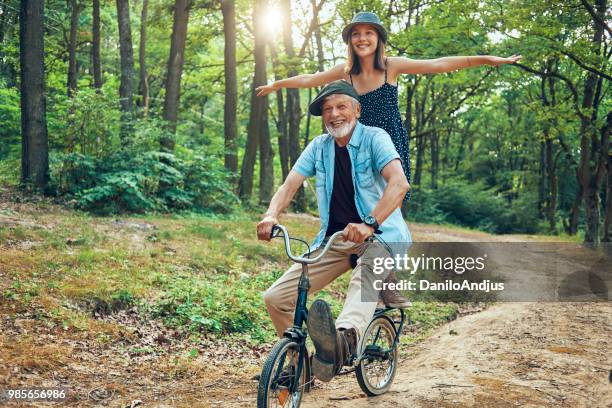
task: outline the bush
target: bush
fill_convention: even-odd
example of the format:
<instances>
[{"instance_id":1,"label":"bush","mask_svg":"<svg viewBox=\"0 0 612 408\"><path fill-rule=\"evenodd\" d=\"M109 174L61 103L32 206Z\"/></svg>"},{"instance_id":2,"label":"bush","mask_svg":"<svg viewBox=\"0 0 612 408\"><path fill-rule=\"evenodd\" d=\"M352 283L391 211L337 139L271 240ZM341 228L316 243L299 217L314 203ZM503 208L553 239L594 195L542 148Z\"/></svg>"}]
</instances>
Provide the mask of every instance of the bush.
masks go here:
<instances>
[{"instance_id":1,"label":"bush","mask_svg":"<svg viewBox=\"0 0 612 408\"><path fill-rule=\"evenodd\" d=\"M0 126L0 161L8 157L13 147L19 147L21 129L20 100L19 93L17 88L4 88L4 83L0 80L0 122L3 126Z\"/></svg>"},{"instance_id":2,"label":"bush","mask_svg":"<svg viewBox=\"0 0 612 408\"><path fill-rule=\"evenodd\" d=\"M193 155L184 159L170 153L156 152L135 153L121 152L102 158L95 158L77 153L54 156L52 160L52 186L56 193L75 199L78 207L90 211L103 214L134 212L183 210L188 209L198 211L230 212L239 201L228 188L230 177L223 167L210 160L206 160L201 156Z\"/></svg>"},{"instance_id":3,"label":"bush","mask_svg":"<svg viewBox=\"0 0 612 408\"><path fill-rule=\"evenodd\" d=\"M409 216L416 221L421 222L442 224L447 223L478 229L493 233L533 233L538 231L538 219L537 208L533 205L535 198L528 194L523 195L510 204L503 198L497 195L495 191L487 190L479 183L472 183L462 180L447 183L434 190L426 188L415 189L409 212Z\"/></svg>"}]
</instances>

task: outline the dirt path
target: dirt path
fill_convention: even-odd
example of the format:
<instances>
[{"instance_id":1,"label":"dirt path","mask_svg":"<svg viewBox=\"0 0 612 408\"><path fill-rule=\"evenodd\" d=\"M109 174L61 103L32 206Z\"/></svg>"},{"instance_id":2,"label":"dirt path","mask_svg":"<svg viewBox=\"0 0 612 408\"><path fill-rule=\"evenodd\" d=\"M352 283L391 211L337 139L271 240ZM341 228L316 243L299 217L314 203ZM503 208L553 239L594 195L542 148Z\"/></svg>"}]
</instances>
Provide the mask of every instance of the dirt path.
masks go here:
<instances>
[{"instance_id":1,"label":"dirt path","mask_svg":"<svg viewBox=\"0 0 612 408\"><path fill-rule=\"evenodd\" d=\"M360 389L353 374L337 378L330 383L318 385L302 402L305 407L512 407L520 406L537 407L612 407L612 384L608 381L612 364L612 303L514 303L497 304L482 312L462 317L440 328L427 340L409 349L407 357L403 357L391 390L383 396L368 398ZM411 229L416 237L422 241L498 241L513 242L530 241L533 237L521 236L496 237L478 232L455 231L441 227L414 225ZM222 406L255 406L255 385L243 402Z\"/></svg>"},{"instance_id":2,"label":"dirt path","mask_svg":"<svg viewBox=\"0 0 612 408\"><path fill-rule=\"evenodd\" d=\"M612 386L607 379L612 365L612 302L601 303L499 303L481 312L462 317L440 328L428 339L410 347L402 345L402 356L393 386L387 394L376 398L367 398L361 391L353 375L338 378L327 384L320 383L304 398L303 407L508 407L512 406L551 407L612 407ZM238 344L221 344L216 340L203 337L198 345L190 341L167 341L170 332L164 332L158 321L142 321L137 313L122 311L108 319L91 321L91 330L70 330L43 320L45 304L35 302L17 311L13 301L0 302L0 390L10 385L64 388L70 389L70 399L55 406L78 407L255 407L257 383L251 379L260 369L268 352L267 345L258 350ZM521 242L544 239L530 236L495 236L484 233L430 225L410 224L414 240L424 242ZM40 208L29 211L13 204L4 208L0 198L0 209L9 215L0 220L27 228L46 228L65 215L54 213L39 220ZM35 243L23 239L5 243L5 251L28 251ZM132 242L138 252L146 224L138 223ZM101 234L112 237L115 221L98 220L96 226L106 228ZM111 330L117 330L112 344L96 336ZM202 353L198 358L185 357L196 345ZM160 352L138 352L149 347ZM48 402L26 406L49 406ZM33 227L23 222L42 225ZM135 336L134 328L142 335ZM17 218L22 212L28 216Z\"/></svg>"},{"instance_id":3,"label":"dirt path","mask_svg":"<svg viewBox=\"0 0 612 408\"><path fill-rule=\"evenodd\" d=\"M513 407L518 406L547 407L610 407L612 403L612 385L608 381L608 374L612 366L612 305L588 303L509 303L496 305L483 312L463 317L441 328L428 340L409 352L410 356L402 361L392 388L386 395L374 398L366 398L359 388L354 377L341 378L310 393L305 401L308 407L486 407Z\"/></svg>"}]
</instances>

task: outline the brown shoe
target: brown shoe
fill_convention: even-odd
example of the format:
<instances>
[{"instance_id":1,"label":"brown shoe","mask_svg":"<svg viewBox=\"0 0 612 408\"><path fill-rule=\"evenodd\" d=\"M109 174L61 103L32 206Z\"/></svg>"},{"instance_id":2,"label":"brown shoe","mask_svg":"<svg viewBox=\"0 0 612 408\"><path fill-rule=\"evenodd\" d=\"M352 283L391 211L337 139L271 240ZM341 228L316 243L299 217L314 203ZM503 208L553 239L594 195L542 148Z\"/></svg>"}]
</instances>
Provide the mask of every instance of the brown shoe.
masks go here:
<instances>
[{"instance_id":1,"label":"brown shoe","mask_svg":"<svg viewBox=\"0 0 612 408\"><path fill-rule=\"evenodd\" d=\"M343 360L338 359L340 354L339 347L339 334L336 330L330 307L325 301L318 299L312 303L308 313L307 324L308 331L315 348L315 353L312 362L312 372L315 377L324 382L329 382L336 374L342 366Z\"/></svg>"},{"instance_id":2,"label":"brown shoe","mask_svg":"<svg viewBox=\"0 0 612 408\"><path fill-rule=\"evenodd\" d=\"M380 291L379 296L377 308L408 308L413 304L405 297L396 289L391 290L387 288ZM396 283L398 282L394 271L391 271L388 276L384 283Z\"/></svg>"}]
</instances>

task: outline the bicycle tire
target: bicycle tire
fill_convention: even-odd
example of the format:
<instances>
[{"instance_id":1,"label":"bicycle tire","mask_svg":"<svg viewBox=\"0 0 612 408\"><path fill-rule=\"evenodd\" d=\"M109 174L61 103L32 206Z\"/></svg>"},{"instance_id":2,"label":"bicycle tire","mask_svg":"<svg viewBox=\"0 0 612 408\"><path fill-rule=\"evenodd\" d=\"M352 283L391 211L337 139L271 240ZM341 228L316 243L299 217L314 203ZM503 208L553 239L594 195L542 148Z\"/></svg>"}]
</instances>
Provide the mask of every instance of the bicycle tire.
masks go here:
<instances>
[{"instance_id":1,"label":"bicycle tire","mask_svg":"<svg viewBox=\"0 0 612 408\"><path fill-rule=\"evenodd\" d=\"M295 393L288 395L287 400L289 404L278 405L280 404L271 405L270 402L272 382L275 374L278 369L278 365L283 357L286 356L288 350L292 349L299 353L300 349L299 344L288 338L283 338L275 344L265 362L262 370L258 387L257 406L259 408L286 407L299 408L303 395L306 390L306 377L308 369L306 361L302 361L302 372L299 379L300 384Z\"/></svg>"},{"instance_id":2,"label":"bicycle tire","mask_svg":"<svg viewBox=\"0 0 612 408\"><path fill-rule=\"evenodd\" d=\"M398 352L397 344L390 352L390 366L386 370L383 383L374 384L368 375L368 365L373 363L367 359L362 359L356 368L355 372L357 380L361 389L369 396L377 396L383 394L388 391L394 379L397 370ZM364 350L369 344L371 337L378 328L385 333L387 340L386 342L389 347L395 339L396 333L395 324L386 316L379 316L371 321L363 336L362 349Z\"/></svg>"}]
</instances>

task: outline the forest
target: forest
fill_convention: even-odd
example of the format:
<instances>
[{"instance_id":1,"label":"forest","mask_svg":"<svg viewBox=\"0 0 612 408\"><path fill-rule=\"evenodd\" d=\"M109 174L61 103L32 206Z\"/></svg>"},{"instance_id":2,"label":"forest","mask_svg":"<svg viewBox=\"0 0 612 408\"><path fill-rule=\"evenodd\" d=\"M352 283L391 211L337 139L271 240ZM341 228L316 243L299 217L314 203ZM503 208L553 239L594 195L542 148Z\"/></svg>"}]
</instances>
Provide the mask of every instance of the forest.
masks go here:
<instances>
[{"instance_id":1,"label":"forest","mask_svg":"<svg viewBox=\"0 0 612 408\"><path fill-rule=\"evenodd\" d=\"M456 55L523 55L519 63L497 67L484 66L442 74L401 76L399 83L400 111L410 141L412 198L402 209L408 221L460 225L493 233L568 234L590 243L609 242L612 218L612 159L609 139L612 126L611 71L612 33L608 0L483 0L311 1L267 0L131 0L0 0L0 188L18 187L50 196L74 208L97 214L185 212L227 214L238 211L262 211L308 142L324 131L319 118L309 116L307 107L318 89L284 89L265 97L257 97L253 89L276 79L329 69L347 58L340 31L358 10L376 11L389 31L387 54L421 60ZM292 211L316 213L314 185L306 184L293 202Z\"/></svg>"}]
</instances>

